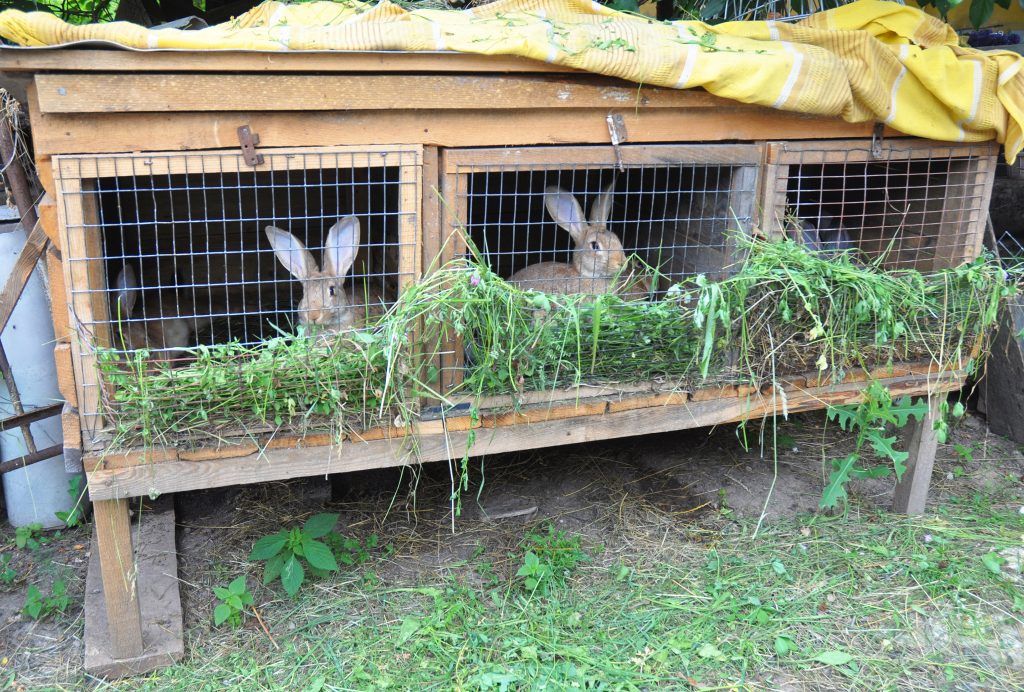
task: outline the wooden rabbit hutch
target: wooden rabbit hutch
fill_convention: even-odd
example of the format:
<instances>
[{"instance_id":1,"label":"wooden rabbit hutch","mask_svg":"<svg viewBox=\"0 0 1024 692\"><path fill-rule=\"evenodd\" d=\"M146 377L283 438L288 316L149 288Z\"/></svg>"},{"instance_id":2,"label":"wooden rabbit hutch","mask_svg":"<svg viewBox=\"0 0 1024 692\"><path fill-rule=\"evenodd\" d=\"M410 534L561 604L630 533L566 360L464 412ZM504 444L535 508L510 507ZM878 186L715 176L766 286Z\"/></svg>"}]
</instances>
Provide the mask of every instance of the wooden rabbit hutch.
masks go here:
<instances>
[{"instance_id":1,"label":"wooden rabbit hutch","mask_svg":"<svg viewBox=\"0 0 1024 692\"><path fill-rule=\"evenodd\" d=\"M539 261L570 263L575 236L562 230L545 196L557 188L621 241L622 249L662 275L643 287L651 295L665 292L667 281L698 273L725 277L742 252L725 227L765 237L785 233L789 216L806 220L822 235L842 218L848 243L895 266L929 269L953 265L979 254L997 147L912 140L890 130L737 104L702 92L648 88L521 59L426 53L345 53L129 52L95 49L1 50L0 71L26 80L35 154L46 191L41 222L62 258L49 267L53 296L66 296L67 311L55 300L59 368L65 375L65 444L83 463L94 508L109 640L105 672L140 670L167 662L166 640L148 624L144 570L136 570L129 521L129 499L213 487L449 459L466 448L479 455L719 424L857 401L869 376L898 394L935 395L961 387L964 371L941 371L929 362L906 362L832 382L816 372L788 373L768 385L720 383L704 388L663 381L589 383L484 398L472 416L456 390L467 362L466 345L450 339L439 354L439 396L455 390L451 408L426 400L419 421L395 421L345 433L258 428L214 433L179 445L156 440L132 450L113 444L119 390L99 375L98 350L130 346L123 319L151 326L148 349L174 360L185 346L257 345L302 321L303 292L312 290L267 243L266 226L276 226L308 247L314 262L326 269L335 225L354 215L362 232L352 260L333 270L331 292L348 290L351 309L389 303L443 261L474 248L504 279ZM913 467L897 488L897 509L921 512L934 450L929 418L910 439ZM415 456L402 440L417 435Z\"/></svg>"}]
</instances>

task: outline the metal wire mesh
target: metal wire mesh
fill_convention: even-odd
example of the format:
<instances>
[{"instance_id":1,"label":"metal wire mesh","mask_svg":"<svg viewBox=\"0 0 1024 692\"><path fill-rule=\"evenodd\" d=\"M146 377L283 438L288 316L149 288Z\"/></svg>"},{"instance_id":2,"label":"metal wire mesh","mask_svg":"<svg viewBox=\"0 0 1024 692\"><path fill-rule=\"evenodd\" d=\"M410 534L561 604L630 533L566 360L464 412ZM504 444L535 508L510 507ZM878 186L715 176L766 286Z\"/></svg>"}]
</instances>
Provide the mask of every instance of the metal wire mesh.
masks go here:
<instances>
[{"instance_id":1,"label":"metal wire mesh","mask_svg":"<svg viewBox=\"0 0 1024 692\"><path fill-rule=\"evenodd\" d=\"M749 232L754 204L756 167L747 167L745 181L734 187L734 176L745 167L684 164L627 166L624 170L553 164L508 167L504 165L456 167L456 200L465 220L456 219L485 262L499 274L524 288L538 288L556 293L614 292L636 298L658 293L686 276L702 273L718 279L734 271L739 258L732 232Z\"/></svg>"},{"instance_id":2,"label":"metal wire mesh","mask_svg":"<svg viewBox=\"0 0 1024 692\"><path fill-rule=\"evenodd\" d=\"M103 157L61 157L57 166L67 241L65 259L71 279L68 291L83 370L78 381L86 388L101 386L92 360L98 349L110 349L129 360L143 348L150 359L176 367L189 362L191 347L227 344L250 346L298 330L330 332L359 327L394 301L403 286L416 278L421 157L418 149L353 150L348 148L264 153L265 163L254 170L233 153L201 153ZM116 405L116 398L107 396L106 406Z\"/></svg>"},{"instance_id":3,"label":"metal wire mesh","mask_svg":"<svg viewBox=\"0 0 1024 692\"><path fill-rule=\"evenodd\" d=\"M752 231L760 156L753 147L740 164L724 156L709 164L706 152L696 160L674 159L663 150L621 165L572 162L573 150L558 151L551 163L530 162L513 164L476 161L452 167L453 228L462 232L482 262L518 287L558 294L616 294L628 301L655 300L684 277L703 274L712 279L722 279L738 269L743 257L737 237ZM473 362L472 345L453 344L442 365L445 389L459 383L461 367ZM533 152L525 158L543 158L543 152ZM580 158L586 160L590 152L581 152Z\"/></svg>"},{"instance_id":4,"label":"metal wire mesh","mask_svg":"<svg viewBox=\"0 0 1024 692\"><path fill-rule=\"evenodd\" d=\"M852 249L865 261L878 261L885 269L914 269L925 271L956 265L971 254L981 233L988 177L995 163L988 147L971 148L886 147L878 156L873 156L867 143L862 146L783 146L776 203L783 210L776 215L787 235L827 252Z\"/></svg>"}]
</instances>

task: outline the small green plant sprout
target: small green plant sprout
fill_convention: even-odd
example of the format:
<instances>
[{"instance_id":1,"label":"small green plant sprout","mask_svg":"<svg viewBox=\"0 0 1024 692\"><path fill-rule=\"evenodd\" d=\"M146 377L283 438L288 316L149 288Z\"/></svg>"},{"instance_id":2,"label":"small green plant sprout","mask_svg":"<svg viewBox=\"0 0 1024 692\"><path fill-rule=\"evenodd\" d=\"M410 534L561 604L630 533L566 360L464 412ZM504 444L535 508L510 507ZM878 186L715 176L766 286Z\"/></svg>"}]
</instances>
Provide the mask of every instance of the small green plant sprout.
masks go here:
<instances>
[{"instance_id":1,"label":"small green plant sprout","mask_svg":"<svg viewBox=\"0 0 1024 692\"><path fill-rule=\"evenodd\" d=\"M279 578L287 594L292 597L296 595L305 579L304 561L314 576L322 576L339 569L335 556L327 545L319 540L331 533L338 519L338 514L318 514L309 518L301 528L296 527L289 530L282 530L260 539L255 543L248 560L266 561L262 584L267 585Z\"/></svg>"},{"instance_id":2,"label":"small green plant sprout","mask_svg":"<svg viewBox=\"0 0 1024 692\"><path fill-rule=\"evenodd\" d=\"M333 531L323 537L323 541L331 550L338 562L347 566L358 566L369 560L370 556L369 551L373 550L378 546L379 540L377 534L372 534L363 542L356 538L349 538Z\"/></svg>"},{"instance_id":3,"label":"small green plant sprout","mask_svg":"<svg viewBox=\"0 0 1024 692\"><path fill-rule=\"evenodd\" d=\"M966 410L964 406L960 401L956 402L952 408L949 405L948 401L942 401L940 407L940 414L933 424L933 428L936 433L936 439L941 444L945 444L948 440L950 428L949 418L960 419L964 416Z\"/></svg>"},{"instance_id":4,"label":"small green plant sprout","mask_svg":"<svg viewBox=\"0 0 1024 692\"><path fill-rule=\"evenodd\" d=\"M570 536L548 523L546 532L529 531L523 540L524 561L516 576L523 580L523 585L528 592L546 596L550 586L562 586L566 580L580 563L590 561L590 557L582 548L580 536Z\"/></svg>"},{"instance_id":5,"label":"small green plant sprout","mask_svg":"<svg viewBox=\"0 0 1024 692\"><path fill-rule=\"evenodd\" d=\"M219 601L214 610L214 624L219 627L226 622L233 628L241 627L245 613L245 608L253 605L254 601L252 596L247 587L245 575L241 575L229 583L227 587L214 587L214 594Z\"/></svg>"},{"instance_id":6,"label":"small green plant sprout","mask_svg":"<svg viewBox=\"0 0 1024 692\"><path fill-rule=\"evenodd\" d=\"M9 586L13 584L17 577L17 573L15 569L10 566L11 558L10 554L0 555L0 585L5 586Z\"/></svg>"},{"instance_id":7,"label":"small green plant sprout","mask_svg":"<svg viewBox=\"0 0 1024 692\"><path fill-rule=\"evenodd\" d=\"M49 541L42 535L42 524L38 523L33 523L25 526L17 527L15 534L15 543L18 548L33 551L37 550Z\"/></svg>"},{"instance_id":8,"label":"small green plant sprout","mask_svg":"<svg viewBox=\"0 0 1024 692\"><path fill-rule=\"evenodd\" d=\"M876 382L872 382L865 391L865 400L858 405L830 406L827 411L828 419L837 422L842 430L856 433L855 450L845 457L832 460L832 471L819 506L823 508L833 508L847 500L846 485L851 479L878 478L894 473L898 479L903 476L909 454L895 447L896 437L887 435L886 425L891 424L901 428L907 424L911 417L920 422L928 411L928 403L922 399L912 401L910 397L903 397L894 403L887 388ZM865 466L864 461L870 448L875 457L891 463L887 464Z\"/></svg>"},{"instance_id":9,"label":"small green plant sprout","mask_svg":"<svg viewBox=\"0 0 1024 692\"><path fill-rule=\"evenodd\" d=\"M61 521L69 528L77 527L83 523L84 515L83 505L84 501L84 492L82 487L83 477L76 475L69 480L67 494L72 498L73 504L72 508L68 511L60 511L55 513L56 517Z\"/></svg>"},{"instance_id":10,"label":"small green plant sprout","mask_svg":"<svg viewBox=\"0 0 1024 692\"><path fill-rule=\"evenodd\" d=\"M36 620L45 618L55 613L63 613L68 606L70 601L67 591L66 583L59 578L52 584L50 596L44 596L36 585L30 585L27 591L26 599L23 609L23 613Z\"/></svg>"},{"instance_id":11,"label":"small green plant sprout","mask_svg":"<svg viewBox=\"0 0 1024 692\"><path fill-rule=\"evenodd\" d=\"M524 556L524 562L515 575L522 579L524 588L530 594L546 595L553 576L552 566L542 561L533 551L527 551Z\"/></svg>"}]
</instances>

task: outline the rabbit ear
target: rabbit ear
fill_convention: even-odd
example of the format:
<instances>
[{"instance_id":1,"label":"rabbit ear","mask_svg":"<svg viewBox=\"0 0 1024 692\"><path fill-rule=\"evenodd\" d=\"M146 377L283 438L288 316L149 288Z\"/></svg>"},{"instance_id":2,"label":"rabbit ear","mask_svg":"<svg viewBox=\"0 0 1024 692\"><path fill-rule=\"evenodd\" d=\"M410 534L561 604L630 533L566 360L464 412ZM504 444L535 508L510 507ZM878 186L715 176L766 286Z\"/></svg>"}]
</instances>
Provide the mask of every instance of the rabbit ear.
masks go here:
<instances>
[{"instance_id":1,"label":"rabbit ear","mask_svg":"<svg viewBox=\"0 0 1024 692\"><path fill-rule=\"evenodd\" d=\"M115 282L117 291L117 308L122 318L130 316L137 301L139 291L137 279L134 269L131 265L125 265L119 274Z\"/></svg>"},{"instance_id":2,"label":"rabbit ear","mask_svg":"<svg viewBox=\"0 0 1024 692\"><path fill-rule=\"evenodd\" d=\"M549 214L558 225L569 233L577 244L582 243L587 230L587 226L582 209L574 196L558 187L553 186L546 188L544 198L545 206Z\"/></svg>"},{"instance_id":3,"label":"rabbit ear","mask_svg":"<svg viewBox=\"0 0 1024 692\"><path fill-rule=\"evenodd\" d=\"M591 206L589 219L591 224L603 226L608 222L612 208L613 197L612 195L616 182L614 179L597 197Z\"/></svg>"},{"instance_id":4,"label":"rabbit ear","mask_svg":"<svg viewBox=\"0 0 1024 692\"><path fill-rule=\"evenodd\" d=\"M307 280L319 272L315 260L300 240L290 233L281 229L271 226L266 226L265 232L278 260L293 277L300 280Z\"/></svg>"},{"instance_id":5,"label":"rabbit ear","mask_svg":"<svg viewBox=\"0 0 1024 692\"><path fill-rule=\"evenodd\" d=\"M331 276L344 277L350 270L356 257L360 241L360 225L358 219L353 216L348 216L339 220L329 231L324 252L324 273Z\"/></svg>"}]
</instances>

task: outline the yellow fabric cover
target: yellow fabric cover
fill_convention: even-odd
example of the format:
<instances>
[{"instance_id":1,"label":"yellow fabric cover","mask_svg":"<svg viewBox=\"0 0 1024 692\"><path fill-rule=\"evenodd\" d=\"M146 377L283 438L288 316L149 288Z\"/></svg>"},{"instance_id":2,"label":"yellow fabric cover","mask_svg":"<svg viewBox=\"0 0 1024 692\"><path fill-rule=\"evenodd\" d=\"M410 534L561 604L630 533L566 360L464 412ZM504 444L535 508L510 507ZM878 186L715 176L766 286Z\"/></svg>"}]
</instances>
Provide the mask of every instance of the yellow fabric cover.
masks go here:
<instances>
[{"instance_id":1,"label":"yellow fabric cover","mask_svg":"<svg viewBox=\"0 0 1024 692\"><path fill-rule=\"evenodd\" d=\"M386 0L371 5L354 0L290 5L268 0L234 20L201 31L149 30L126 22L74 27L46 13L0 12L0 36L24 46L47 46L86 40L106 41L139 49L332 50L453 51L521 56L669 89L701 87L723 98L808 114L840 117L851 122L880 121L910 135L948 141L996 140L1005 144L1007 160L1012 162L1024 144L1024 57L1008 51L986 52L960 47L953 29L918 9L880 0L864 0L812 16L798 23L737 22L711 26L691 21L667 23L617 12L590 0L504 0L467 10L406 10Z\"/></svg>"}]
</instances>

